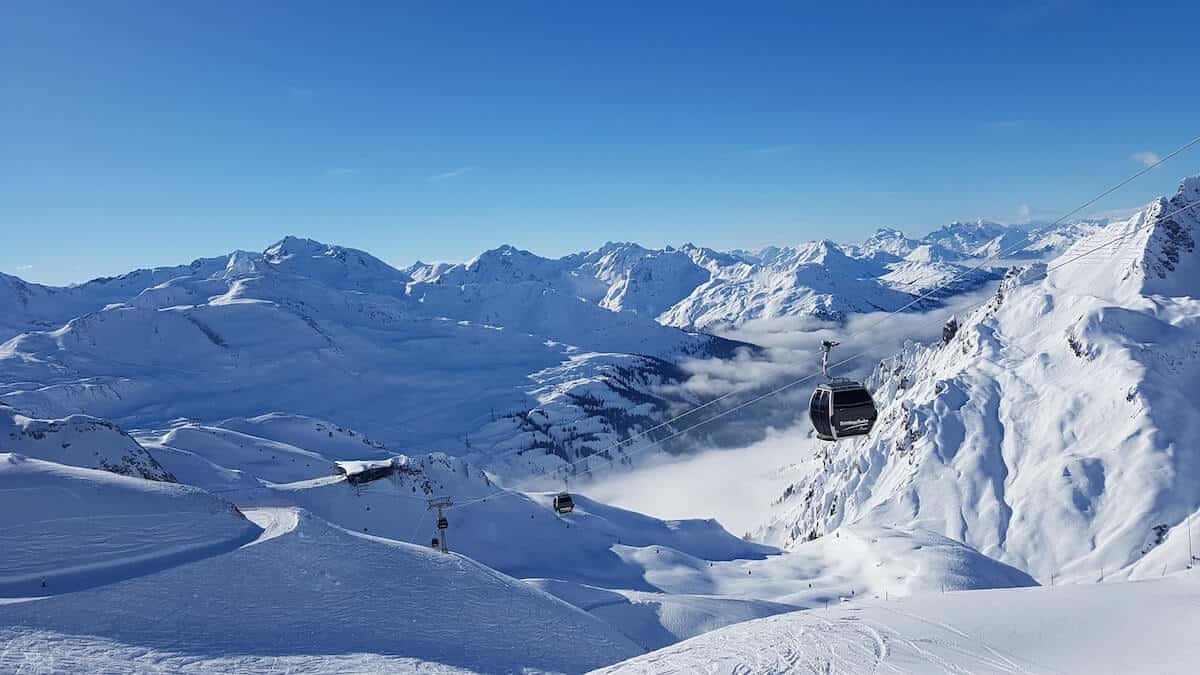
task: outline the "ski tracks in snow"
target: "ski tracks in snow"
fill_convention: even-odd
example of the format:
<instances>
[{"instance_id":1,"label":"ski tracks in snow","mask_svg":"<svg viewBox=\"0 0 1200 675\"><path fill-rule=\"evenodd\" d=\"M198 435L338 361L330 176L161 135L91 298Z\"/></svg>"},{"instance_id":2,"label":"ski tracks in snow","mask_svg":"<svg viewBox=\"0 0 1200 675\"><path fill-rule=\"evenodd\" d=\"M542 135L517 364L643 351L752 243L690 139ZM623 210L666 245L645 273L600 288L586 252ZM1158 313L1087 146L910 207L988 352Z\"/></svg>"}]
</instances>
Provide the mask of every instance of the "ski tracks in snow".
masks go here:
<instances>
[{"instance_id":1,"label":"ski tracks in snow","mask_svg":"<svg viewBox=\"0 0 1200 675\"><path fill-rule=\"evenodd\" d=\"M753 622L753 634L735 625L717 635L702 636L597 672L606 674L627 673L696 673L740 675L787 673L905 673L909 672L1034 674L1053 671L1004 652L953 625L876 604L872 607L848 607L827 618L821 610L796 612ZM880 609L897 617L894 621L880 615ZM875 617L863 616L864 610Z\"/></svg>"}]
</instances>

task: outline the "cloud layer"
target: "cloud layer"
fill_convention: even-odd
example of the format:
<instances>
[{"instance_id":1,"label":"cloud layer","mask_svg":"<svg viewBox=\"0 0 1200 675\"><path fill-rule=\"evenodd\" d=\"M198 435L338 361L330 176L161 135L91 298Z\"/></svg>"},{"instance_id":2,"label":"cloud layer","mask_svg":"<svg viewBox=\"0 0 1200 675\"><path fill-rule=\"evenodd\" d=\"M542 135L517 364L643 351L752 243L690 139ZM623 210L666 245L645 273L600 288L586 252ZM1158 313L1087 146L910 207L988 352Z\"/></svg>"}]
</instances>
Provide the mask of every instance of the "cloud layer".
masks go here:
<instances>
[{"instance_id":1,"label":"cloud layer","mask_svg":"<svg viewBox=\"0 0 1200 675\"><path fill-rule=\"evenodd\" d=\"M768 519L770 503L803 470L819 444L813 437L807 419L807 400L820 374L819 344L824 338L842 341L831 362L860 354L833 374L863 378L879 360L898 352L907 340L939 340L945 319L975 307L995 291L992 283L980 290L952 298L947 306L924 313L876 313L852 316L843 327L799 316L752 321L722 335L764 346L759 355L743 353L732 359L697 359L682 364L690 376L681 387L701 401L732 392L728 403L734 405L796 380L810 378L792 388L746 407L743 411L706 424L681 437L683 457L665 457L648 447L634 472L613 471L597 472L596 481L580 488L585 494L619 506L666 518L717 518L729 531L740 535L754 529ZM681 421L675 428L690 426L731 406L720 404Z\"/></svg>"}]
</instances>

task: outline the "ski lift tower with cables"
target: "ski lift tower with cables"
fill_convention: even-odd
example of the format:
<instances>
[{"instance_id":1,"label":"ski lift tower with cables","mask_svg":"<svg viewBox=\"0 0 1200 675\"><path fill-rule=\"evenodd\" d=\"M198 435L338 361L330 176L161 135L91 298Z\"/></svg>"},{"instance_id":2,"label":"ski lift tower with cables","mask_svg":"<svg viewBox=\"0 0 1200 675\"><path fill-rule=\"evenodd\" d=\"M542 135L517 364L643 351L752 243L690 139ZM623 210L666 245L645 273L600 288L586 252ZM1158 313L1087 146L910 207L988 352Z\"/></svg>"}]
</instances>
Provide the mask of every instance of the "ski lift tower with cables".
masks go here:
<instances>
[{"instance_id":1,"label":"ski lift tower with cables","mask_svg":"<svg viewBox=\"0 0 1200 675\"><path fill-rule=\"evenodd\" d=\"M444 514L444 509L453 505L452 499L447 496L427 500L427 510L437 509L437 517L436 526L439 532L440 549L443 554L448 552L446 537L446 533L448 529L448 521Z\"/></svg>"}]
</instances>

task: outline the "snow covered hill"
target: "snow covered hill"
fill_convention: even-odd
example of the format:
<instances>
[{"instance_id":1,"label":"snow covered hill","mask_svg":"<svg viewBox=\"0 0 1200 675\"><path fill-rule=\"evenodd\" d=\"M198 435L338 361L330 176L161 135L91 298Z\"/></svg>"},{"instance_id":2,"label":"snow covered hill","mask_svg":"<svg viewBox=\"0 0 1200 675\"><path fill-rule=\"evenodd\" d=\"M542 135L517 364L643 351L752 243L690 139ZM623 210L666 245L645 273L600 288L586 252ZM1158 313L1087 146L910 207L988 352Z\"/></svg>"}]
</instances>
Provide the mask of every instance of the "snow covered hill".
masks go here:
<instances>
[{"instance_id":1,"label":"snow covered hill","mask_svg":"<svg viewBox=\"0 0 1200 675\"><path fill-rule=\"evenodd\" d=\"M622 644L650 650L743 620L819 606L843 596L890 593L895 596L939 588L989 588L1032 584L1028 576L951 541L923 532L848 529L782 557L775 549L735 538L713 520L664 521L599 503L576 493L576 511L564 517L553 512L550 495L506 491L464 460L443 455L383 457L386 449L350 430L297 416L272 415L207 426L184 422L164 432L142 434L143 447L182 481L204 486L212 492L9 455L0 469L5 568L16 571L0 579L0 602L15 608L0 625L0 635L27 650L53 650L56 667L66 668L89 651L101 650L112 668L128 667L148 647L156 654L146 666L173 668L187 651L202 670L263 668L267 654L300 667L331 667L336 640L353 644L370 636L331 635L305 646L320 621L346 620L343 598L369 597L374 605L390 578L417 579L423 591L397 591L416 613L440 598L441 554L425 552L430 536L442 536L426 508L430 496L454 495L446 536L459 570L445 582L454 602L471 602L471 622L433 626L347 657L370 668L428 667L429 662L489 672L517 665L574 671L623 659ZM549 593L519 614L545 616L551 626L562 609L536 605L553 595L604 623L587 629L597 648L569 645L495 661L512 631L479 636L478 625L501 625L530 594L483 564ZM238 599L279 612L287 630L272 638L252 632L233 640L218 621ZM156 631L153 619L178 604L161 599L182 583L195 604L174 628L190 636L184 641ZM474 594L476 569L503 580ZM299 578L268 578L266 569L298 569ZM71 591L71 604L29 599ZM368 612L347 623L346 631L378 619ZM540 631L540 624L522 621L520 631ZM229 502L237 502L254 524Z\"/></svg>"},{"instance_id":2,"label":"snow covered hill","mask_svg":"<svg viewBox=\"0 0 1200 675\"><path fill-rule=\"evenodd\" d=\"M688 672L725 673L856 673L879 672L930 673L1191 673L1200 655L1200 645L1194 635L1196 605L1200 600L1200 574L1193 572L1164 579L1121 584L934 594L900 600L871 599L814 611L790 613L727 627L595 672L607 674Z\"/></svg>"},{"instance_id":3,"label":"snow covered hill","mask_svg":"<svg viewBox=\"0 0 1200 675\"><path fill-rule=\"evenodd\" d=\"M1035 583L1024 573L985 558L967 547L926 532L848 529L782 557L777 550L737 539L712 520L663 521L602 504L576 493L576 512L562 517L551 510L551 494L515 492L501 488L468 462L440 454L359 461L325 461L336 466L336 474L273 485L246 479L261 465L263 453L274 452L284 466L295 466L284 450L250 434L288 435L290 452L303 458L316 455L329 431L312 428L315 421L274 417L268 420L227 422L242 429L246 451L230 451L228 439L207 428L143 439L145 446L185 481L205 486L243 505L296 506L348 530L423 545L439 535L425 505L428 498L452 494L459 505L447 509L449 547L507 574L523 579L607 621L643 647L654 648L739 620L821 605L842 595L884 593L897 596L943 588L994 588ZM358 444L374 454L376 448L364 439ZM335 452L355 452L352 441ZM353 438L351 430L341 430L340 437Z\"/></svg>"},{"instance_id":4,"label":"snow covered hill","mask_svg":"<svg viewBox=\"0 0 1200 675\"><path fill-rule=\"evenodd\" d=\"M52 420L35 419L20 413L13 407L0 403L0 452L21 454L66 465L104 470L119 474L135 476L152 480L175 482L175 477L165 469L131 437L111 422L83 415L73 415L64 419Z\"/></svg>"},{"instance_id":5,"label":"snow covered hill","mask_svg":"<svg viewBox=\"0 0 1200 675\"><path fill-rule=\"evenodd\" d=\"M241 673L292 671L307 672L515 672L531 669L541 672L580 672L643 652L611 626L577 608L461 556L350 532L308 515L280 508L246 511L273 532L234 551L101 587L51 598L0 606L0 670L5 672L142 671Z\"/></svg>"},{"instance_id":6,"label":"snow covered hill","mask_svg":"<svg viewBox=\"0 0 1200 675\"><path fill-rule=\"evenodd\" d=\"M956 336L946 344L916 345L879 365L868 383L883 406L877 429L867 438L819 447L806 475L783 494L775 520L760 533L768 541L791 549L847 523L897 524L934 530L1032 574L1044 583L1156 576L1187 565L1185 519L1194 518L1200 503L1200 453L1194 442L1200 430L1200 271L1195 243L1200 233L1200 177L1185 180L1174 198L1158 200L1127 221L1109 224L1068 248L1056 262L1032 264L1008 276L990 301L961 320Z\"/></svg>"},{"instance_id":7,"label":"snow covered hill","mask_svg":"<svg viewBox=\"0 0 1200 675\"><path fill-rule=\"evenodd\" d=\"M110 583L231 550L252 539L260 531L231 504L195 488L59 464L12 453L0 453L0 599L56 595Z\"/></svg>"}]
</instances>

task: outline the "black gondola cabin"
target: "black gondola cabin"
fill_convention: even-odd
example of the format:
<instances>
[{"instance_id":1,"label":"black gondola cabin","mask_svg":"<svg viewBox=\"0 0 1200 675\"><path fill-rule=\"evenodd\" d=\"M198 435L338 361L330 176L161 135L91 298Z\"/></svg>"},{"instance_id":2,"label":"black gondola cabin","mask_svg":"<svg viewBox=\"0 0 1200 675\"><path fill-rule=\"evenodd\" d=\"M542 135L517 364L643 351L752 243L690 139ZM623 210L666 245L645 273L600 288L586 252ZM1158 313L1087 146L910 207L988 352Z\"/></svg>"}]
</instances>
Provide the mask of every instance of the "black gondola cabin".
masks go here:
<instances>
[{"instance_id":1,"label":"black gondola cabin","mask_svg":"<svg viewBox=\"0 0 1200 675\"><path fill-rule=\"evenodd\" d=\"M560 514L572 513L574 506L573 500L570 494L566 492L558 493L554 498L553 505L555 511Z\"/></svg>"},{"instance_id":2,"label":"black gondola cabin","mask_svg":"<svg viewBox=\"0 0 1200 675\"><path fill-rule=\"evenodd\" d=\"M830 441L848 437L869 434L877 418L877 410L870 394L861 383L851 380L834 380L817 386L810 400L810 417L818 438Z\"/></svg>"}]
</instances>

